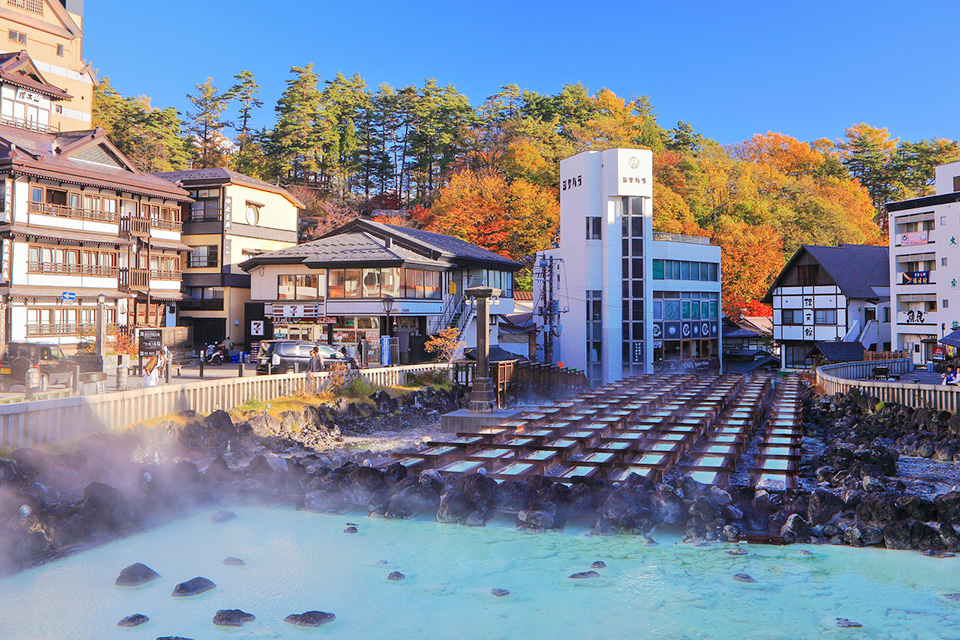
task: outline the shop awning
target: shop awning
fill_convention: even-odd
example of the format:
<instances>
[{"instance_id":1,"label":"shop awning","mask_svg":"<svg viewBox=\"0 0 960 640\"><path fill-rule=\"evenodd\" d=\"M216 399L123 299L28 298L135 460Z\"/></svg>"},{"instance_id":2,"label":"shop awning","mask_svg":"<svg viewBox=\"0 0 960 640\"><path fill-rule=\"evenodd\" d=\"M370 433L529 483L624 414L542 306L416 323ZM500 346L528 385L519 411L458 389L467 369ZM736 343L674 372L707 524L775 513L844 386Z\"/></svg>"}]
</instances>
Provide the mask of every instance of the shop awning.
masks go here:
<instances>
[{"instance_id":1,"label":"shop awning","mask_svg":"<svg viewBox=\"0 0 960 640\"><path fill-rule=\"evenodd\" d=\"M953 347L960 348L960 328L948 334L941 338L939 342Z\"/></svg>"}]
</instances>

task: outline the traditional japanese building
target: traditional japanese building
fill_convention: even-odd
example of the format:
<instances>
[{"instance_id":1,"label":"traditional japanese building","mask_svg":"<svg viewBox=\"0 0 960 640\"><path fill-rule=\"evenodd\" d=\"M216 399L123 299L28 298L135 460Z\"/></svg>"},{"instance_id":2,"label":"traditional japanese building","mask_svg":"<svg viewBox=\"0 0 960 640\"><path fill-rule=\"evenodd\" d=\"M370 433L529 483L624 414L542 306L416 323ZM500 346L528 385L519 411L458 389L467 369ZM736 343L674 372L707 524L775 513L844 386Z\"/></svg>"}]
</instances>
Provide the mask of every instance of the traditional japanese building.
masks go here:
<instances>
[{"instance_id":1,"label":"traditional japanese building","mask_svg":"<svg viewBox=\"0 0 960 640\"><path fill-rule=\"evenodd\" d=\"M387 335L398 338L401 363L413 344L446 327L455 327L462 341L469 347L474 345L476 312L463 294L467 286L487 285L502 290L491 306L491 344L498 344L498 317L513 312L513 279L521 264L451 236L359 219L337 228L315 241L250 257L238 266L250 273L251 297L247 317L248 342L277 336L307 340L352 348L361 340L375 342ZM258 326L259 334L250 333L251 326Z\"/></svg>"},{"instance_id":2,"label":"traditional japanese building","mask_svg":"<svg viewBox=\"0 0 960 640\"><path fill-rule=\"evenodd\" d=\"M889 256L887 246L843 245L836 247L803 245L787 263L770 287L762 302L773 305L773 338L780 345L782 366L786 368L806 368L815 364L813 349L819 342L854 342L862 345L852 351L875 350L889 350L891 337ZM819 351L834 353L827 348Z\"/></svg>"},{"instance_id":3,"label":"traditional japanese building","mask_svg":"<svg viewBox=\"0 0 960 640\"><path fill-rule=\"evenodd\" d=\"M25 53L0 59L0 108L7 96L27 86L38 96L36 120L0 120L0 208L0 295L3 299L3 340L57 341L69 349L94 334L97 300L105 305L105 320L110 329L144 326L162 327L176 324L176 308L170 305L180 299L181 252L190 249L180 241L181 206L192 201L185 190L136 169L99 129L57 132L36 123L52 122L54 105L67 99L63 90L50 83Z\"/></svg>"}]
</instances>

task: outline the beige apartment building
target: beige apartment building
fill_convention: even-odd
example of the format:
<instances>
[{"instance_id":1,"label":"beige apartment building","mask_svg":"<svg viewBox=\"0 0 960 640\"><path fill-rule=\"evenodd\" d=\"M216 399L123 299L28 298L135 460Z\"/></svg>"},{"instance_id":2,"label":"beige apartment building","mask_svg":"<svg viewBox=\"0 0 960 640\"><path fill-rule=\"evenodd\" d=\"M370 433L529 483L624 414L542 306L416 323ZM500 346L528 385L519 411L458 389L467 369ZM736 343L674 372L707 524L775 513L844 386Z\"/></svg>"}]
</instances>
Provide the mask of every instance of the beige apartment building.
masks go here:
<instances>
[{"instance_id":1,"label":"beige apartment building","mask_svg":"<svg viewBox=\"0 0 960 640\"><path fill-rule=\"evenodd\" d=\"M42 107L45 96L32 90L31 86L10 81L5 89L0 110L0 122L21 128L28 128L42 133L90 129L94 86L97 82L93 69L83 58L83 0L0 0L0 53L8 57L26 51L37 70L48 82L64 91L64 97L47 110Z\"/></svg>"},{"instance_id":2,"label":"beige apartment building","mask_svg":"<svg viewBox=\"0 0 960 640\"><path fill-rule=\"evenodd\" d=\"M240 269L239 264L257 255L297 245L298 213L303 204L287 190L228 169L212 168L169 172L154 174L186 189L195 202L185 211L182 241L191 247L183 269L183 297L178 306L181 325L193 327L196 346L222 341L226 336L238 344L246 342L245 306L250 300L250 274Z\"/></svg>"}]
</instances>

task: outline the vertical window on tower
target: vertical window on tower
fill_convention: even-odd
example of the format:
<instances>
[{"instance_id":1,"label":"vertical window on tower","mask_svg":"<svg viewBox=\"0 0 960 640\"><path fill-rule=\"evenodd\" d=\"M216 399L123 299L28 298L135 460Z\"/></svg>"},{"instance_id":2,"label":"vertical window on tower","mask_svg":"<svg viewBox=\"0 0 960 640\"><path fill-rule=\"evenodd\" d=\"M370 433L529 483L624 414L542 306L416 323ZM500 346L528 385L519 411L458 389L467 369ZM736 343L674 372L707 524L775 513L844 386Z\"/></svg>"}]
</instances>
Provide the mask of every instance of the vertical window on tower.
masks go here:
<instances>
[{"instance_id":1,"label":"vertical window on tower","mask_svg":"<svg viewBox=\"0 0 960 640\"><path fill-rule=\"evenodd\" d=\"M57 56L62 57L64 56L64 45L62 44L58 44L57 47Z\"/></svg>"},{"instance_id":2,"label":"vertical window on tower","mask_svg":"<svg viewBox=\"0 0 960 640\"><path fill-rule=\"evenodd\" d=\"M601 239L601 217L586 217L586 239Z\"/></svg>"}]
</instances>

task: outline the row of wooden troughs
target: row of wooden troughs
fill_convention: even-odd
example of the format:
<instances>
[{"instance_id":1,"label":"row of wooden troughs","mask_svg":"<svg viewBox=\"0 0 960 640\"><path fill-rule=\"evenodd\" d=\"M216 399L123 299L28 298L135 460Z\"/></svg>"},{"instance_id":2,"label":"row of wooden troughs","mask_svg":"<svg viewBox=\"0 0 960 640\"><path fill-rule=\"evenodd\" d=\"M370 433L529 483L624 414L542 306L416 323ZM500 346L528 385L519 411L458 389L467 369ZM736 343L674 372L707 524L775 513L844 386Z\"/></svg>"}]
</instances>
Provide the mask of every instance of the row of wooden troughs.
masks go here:
<instances>
[{"instance_id":1,"label":"row of wooden troughs","mask_svg":"<svg viewBox=\"0 0 960 640\"><path fill-rule=\"evenodd\" d=\"M777 491L796 487L800 459L801 419L798 382L794 376L776 380L768 375L682 376L642 375L611 384L569 400L524 411L519 419L494 427L427 442L427 448L414 453L397 454L396 458L412 472L433 468L443 473L461 474L481 471L498 480L520 480L538 474L569 483L588 478L620 482L634 474L658 482L673 468L705 485L726 486L744 454L753 453L749 476L753 484Z\"/></svg>"}]
</instances>

